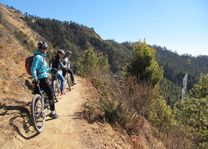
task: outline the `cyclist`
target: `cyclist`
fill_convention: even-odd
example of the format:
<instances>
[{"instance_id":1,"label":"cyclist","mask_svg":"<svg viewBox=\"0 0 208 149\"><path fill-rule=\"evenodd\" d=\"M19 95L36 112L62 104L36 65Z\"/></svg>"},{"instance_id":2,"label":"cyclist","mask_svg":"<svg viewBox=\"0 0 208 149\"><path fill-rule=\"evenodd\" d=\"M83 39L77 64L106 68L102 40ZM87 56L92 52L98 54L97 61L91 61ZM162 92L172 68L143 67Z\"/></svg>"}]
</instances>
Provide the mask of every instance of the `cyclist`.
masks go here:
<instances>
[{"instance_id":1,"label":"cyclist","mask_svg":"<svg viewBox=\"0 0 208 149\"><path fill-rule=\"evenodd\" d=\"M64 84L64 77L63 77L61 69L66 67L67 66L63 65L62 60L63 59L65 55L65 51L63 49L59 49L58 48L57 53L55 57L52 61L52 68L53 68L57 70L58 70L55 75L57 76L57 77L61 82L60 91L61 89L61 95L62 97L65 93L64 88L65 87ZM54 82L55 78L53 76L52 81L52 86L54 86Z\"/></svg>"},{"instance_id":2,"label":"cyclist","mask_svg":"<svg viewBox=\"0 0 208 149\"><path fill-rule=\"evenodd\" d=\"M33 61L31 67L31 72L34 79L34 83L36 84L35 89L36 94L38 91L37 85L39 84L41 89L45 91L47 95L48 96L51 113L50 112L49 116L54 119L59 117L58 116L56 113L55 108L55 107L52 90L51 86L48 80L48 73L49 73L54 70L48 67L48 65L46 59L47 54L48 46L46 42L39 42L37 48L34 52L34 56Z\"/></svg>"},{"instance_id":3,"label":"cyclist","mask_svg":"<svg viewBox=\"0 0 208 149\"><path fill-rule=\"evenodd\" d=\"M73 52L69 51L65 54L65 56L63 60L63 64L66 66L62 69L64 78L67 72L70 74L72 82L72 86L73 85L77 84L75 83L73 71L71 69L70 62L69 58L70 59L72 53Z\"/></svg>"}]
</instances>

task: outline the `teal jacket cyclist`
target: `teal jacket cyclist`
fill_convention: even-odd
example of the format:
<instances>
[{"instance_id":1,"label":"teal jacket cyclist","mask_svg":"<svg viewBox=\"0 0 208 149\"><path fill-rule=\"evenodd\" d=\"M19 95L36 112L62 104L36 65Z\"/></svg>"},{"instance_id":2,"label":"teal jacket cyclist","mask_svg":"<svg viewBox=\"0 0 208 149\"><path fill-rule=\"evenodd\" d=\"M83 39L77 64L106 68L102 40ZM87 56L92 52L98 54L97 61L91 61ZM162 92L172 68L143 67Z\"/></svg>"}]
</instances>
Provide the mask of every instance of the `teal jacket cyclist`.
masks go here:
<instances>
[{"instance_id":1,"label":"teal jacket cyclist","mask_svg":"<svg viewBox=\"0 0 208 149\"><path fill-rule=\"evenodd\" d=\"M38 45L38 49L34 51L34 56L33 61L31 67L31 72L34 79L35 85L36 83L35 90L36 94L38 92L38 88L37 84L39 84L40 88L47 94L49 101L50 108L51 112L49 116L53 118L58 118L58 115L56 114L54 101L53 97L53 93L52 89L51 84L48 79L48 72L49 74L52 70L53 69L49 68L47 63L46 58L48 47L48 46L46 42L39 42Z\"/></svg>"},{"instance_id":2,"label":"teal jacket cyclist","mask_svg":"<svg viewBox=\"0 0 208 149\"><path fill-rule=\"evenodd\" d=\"M35 80L38 79L46 78L48 77L48 73L52 72L51 71L51 68L49 68L47 63L45 59L46 59L47 54L43 53L39 50L35 50L34 53L35 56L34 57L33 62L31 67L31 71L32 75Z\"/></svg>"}]
</instances>

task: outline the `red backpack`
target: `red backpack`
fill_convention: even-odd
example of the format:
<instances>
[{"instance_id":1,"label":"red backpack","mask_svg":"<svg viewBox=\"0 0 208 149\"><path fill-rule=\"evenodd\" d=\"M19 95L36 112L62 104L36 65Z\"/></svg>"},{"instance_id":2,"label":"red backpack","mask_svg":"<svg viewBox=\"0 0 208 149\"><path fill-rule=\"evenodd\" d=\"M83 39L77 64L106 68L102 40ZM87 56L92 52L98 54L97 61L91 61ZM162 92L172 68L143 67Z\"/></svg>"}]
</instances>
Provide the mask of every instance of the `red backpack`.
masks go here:
<instances>
[{"instance_id":1,"label":"red backpack","mask_svg":"<svg viewBox=\"0 0 208 149\"><path fill-rule=\"evenodd\" d=\"M29 75L33 75L31 74L31 70L30 70L33 60L34 56L30 56L26 58L25 61L25 66L26 70Z\"/></svg>"}]
</instances>

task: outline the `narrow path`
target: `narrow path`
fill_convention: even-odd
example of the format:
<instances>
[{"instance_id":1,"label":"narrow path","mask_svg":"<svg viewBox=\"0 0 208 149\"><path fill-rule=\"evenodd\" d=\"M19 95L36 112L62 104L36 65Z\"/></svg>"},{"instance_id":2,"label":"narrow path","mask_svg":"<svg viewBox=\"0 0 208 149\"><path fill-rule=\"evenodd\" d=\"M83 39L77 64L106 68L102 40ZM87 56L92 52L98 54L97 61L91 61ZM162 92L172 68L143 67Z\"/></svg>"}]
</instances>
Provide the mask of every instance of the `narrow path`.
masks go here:
<instances>
[{"instance_id":1,"label":"narrow path","mask_svg":"<svg viewBox=\"0 0 208 149\"><path fill-rule=\"evenodd\" d=\"M62 149L63 148L78 149L82 149L83 148L78 133L74 127L76 127L76 122L75 124L74 118L76 118L75 113L79 111L82 104L86 101L86 97L84 96L87 91L87 82L80 78L81 77L76 77L76 81L77 83L73 88L71 92L67 91L65 96L57 103L56 104L56 109L57 113L59 116L59 118L54 120L47 120L44 132L37 136L33 138L26 141L25 140L24 146L21 147L24 148L35 148L39 147L44 148L58 148Z\"/></svg>"},{"instance_id":2,"label":"narrow path","mask_svg":"<svg viewBox=\"0 0 208 149\"><path fill-rule=\"evenodd\" d=\"M7 149L35 149L39 148L44 149L105 149L114 149L112 148L121 149L127 149L132 148L128 141L127 135L114 131L110 125L105 123L96 123L90 124L85 120L80 118L77 113L81 112L83 107L82 105L88 100L92 100L95 99L95 90L90 82L80 77L76 77L76 81L77 85L73 86L72 91L67 91L65 96L56 104L56 110L59 117L58 119L52 120L48 117L46 123L44 131L40 134L38 136L31 125L29 128L29 132L25 131L24 125L23 124L27 122L28 112L24 107L20 106L6 106L11 107L9 111L4 109L0 109L0 113L2 113L2 117L0 114L0 120L2 120L2 124L5 124L4 129L0 129L2 131L3 135L0 136L0 148ZM8 124L6 127L6 122Z\"/></svg>"}]
</instances>

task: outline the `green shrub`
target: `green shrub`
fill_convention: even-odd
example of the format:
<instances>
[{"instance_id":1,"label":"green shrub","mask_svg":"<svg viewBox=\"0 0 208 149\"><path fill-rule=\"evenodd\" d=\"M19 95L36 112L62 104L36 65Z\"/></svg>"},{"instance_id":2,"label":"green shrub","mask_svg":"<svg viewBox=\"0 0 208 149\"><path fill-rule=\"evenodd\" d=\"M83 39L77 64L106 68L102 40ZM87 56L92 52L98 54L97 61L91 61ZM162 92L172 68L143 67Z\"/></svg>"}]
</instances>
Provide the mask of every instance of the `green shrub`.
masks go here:
<instances>
[{"instance_id":1,"label":"green shrub","mask_svg":"<svg viewBox=\"0 0 208 149\"><path fill-rule=\"evenodd\" d=\"M166 103L162 96L160 96L152 100L152 101L148 109L148 111L147 118L150 123L160 131L158 132L167 132L174 124L174 115L172 110Z\"/></svg>"},{"instance_id":2,"label":"green shrub","mask_svg":"<svg viewBox=\"0 0 208 149\"><path fill-rule=\"evenodd\" d=\"M177 120L188 127L187 132L192 134L194 139L193 139L195 143L196 144L201 147L198 148L205 148L205 145L207 148L208 136L208 98L199 98L201 99L193 98L189 98L182 101L180 102L176 105L175 112Z\"/></svg>"},{"instance_id":3,"label":"green shrub","mask_svg":"<svg viewBox=\"0 0 208 149\"><path fill-rule=\"evenodd\" d=\"M78 61L77 65L78 73L78 74L83 75L91 75L93 71L94 71L98 70L103 72L104 71L109 71L109 66L107 57L101 54L96 53L96 51L94 49L90 48L86 50L85 50L79 58Z\"/></svg>"}]
</instances>

